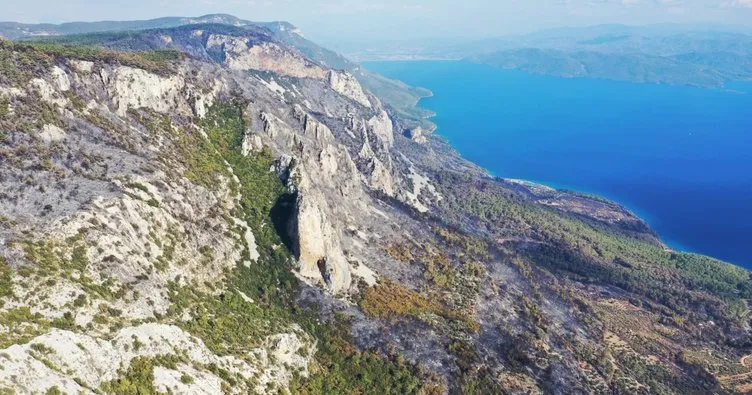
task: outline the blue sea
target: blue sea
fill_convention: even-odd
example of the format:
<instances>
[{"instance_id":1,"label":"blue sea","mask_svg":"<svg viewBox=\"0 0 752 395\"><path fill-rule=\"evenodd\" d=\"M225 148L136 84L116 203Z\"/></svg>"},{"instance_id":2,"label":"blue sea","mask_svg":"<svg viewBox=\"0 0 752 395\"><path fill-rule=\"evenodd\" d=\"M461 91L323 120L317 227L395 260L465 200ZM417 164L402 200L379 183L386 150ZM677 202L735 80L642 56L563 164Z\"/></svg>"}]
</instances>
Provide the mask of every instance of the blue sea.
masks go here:
<instances>
[{"instance_id":1,"label":"blue sea","mask_svg":"<svg viewBox=\"0 0 752 395\"><path fill-rule=\"evenodd\" d=\"M418 62L371 62L364 64L367 69L434 91L434 96L421 101L420 106L438 113L433 120L438 126L437 133L445 137L465 157L501 177L531 180L555 187L594 193L619 202L649 222L667 244L677 249L705 254L752 269L752 83L734 83L722 89L628 83L583 78L573 79L537 75L463 62L422 61Z\"/></svg>"}]
</instances>

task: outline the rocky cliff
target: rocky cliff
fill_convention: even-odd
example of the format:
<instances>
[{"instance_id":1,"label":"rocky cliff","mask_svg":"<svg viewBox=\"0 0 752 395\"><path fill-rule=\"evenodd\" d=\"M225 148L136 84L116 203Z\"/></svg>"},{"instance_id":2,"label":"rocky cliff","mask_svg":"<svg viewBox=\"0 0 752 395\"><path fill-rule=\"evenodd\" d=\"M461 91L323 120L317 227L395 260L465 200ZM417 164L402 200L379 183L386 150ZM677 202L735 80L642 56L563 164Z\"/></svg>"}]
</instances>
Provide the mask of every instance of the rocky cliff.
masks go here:
<instances>
[{"instance_id":1,"label":"rocky cliff","mask_svg":"<svg viewBox=\"0 0 752 395\"><path fill-rule=\"evenodd\" d=\"M748 368L736 362L750 343L746 304L752 289L748 272L708 258L667 250L643 221L612 202L520 181L496 179L464 160L435 136L401 130L409 121L366 89L349 71L335 69L263 28L202 24L132 33L65 38L67 45L0 43L0 386L17 392L196 393L296 392L493 393L720 392L745 390Z\"/></svg>"}]
</instances>

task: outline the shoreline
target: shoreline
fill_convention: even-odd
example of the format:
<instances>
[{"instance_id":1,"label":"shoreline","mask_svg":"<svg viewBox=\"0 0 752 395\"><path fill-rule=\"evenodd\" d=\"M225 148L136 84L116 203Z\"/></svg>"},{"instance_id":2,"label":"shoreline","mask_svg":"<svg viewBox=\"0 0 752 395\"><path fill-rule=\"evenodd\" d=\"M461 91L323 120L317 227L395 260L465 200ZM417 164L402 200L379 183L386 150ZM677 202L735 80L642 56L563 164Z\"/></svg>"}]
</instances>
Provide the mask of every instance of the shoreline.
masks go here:
<instances>
[{"instance_id":1,"label":"shoreline","mask_svg":"<svg viewBox=\"0 0 752 395\"><path fill-rule=\"evenodd\" d=\"M440 125L432 121L433 128L430 132L438 137L441 144L445 144L456 153L462 159L483 170L489 178L497 179L505 181L520 181L546 188L550 188L559 192L597 199L601 199L617 206L644 222L655 235L657 239L668 251L694 254L703 256L749 270L747 266L700 252L695 249L677 241L665 238L663 234L657 231L653 225L657 220L647 211L642 209L602 191L595 191L570 185L563 185L553 182L513 178L500 176L488 168L480 165L468 158L454 146L448 137L436 132L440 129ZM427 120L437 117L439 113L432 109L420 107L421 101L428 98L435 97L435 92L429 88L419 86L418 88L428 91L429 95L422 96L414 105L421 110L430 111L433 115L423 118ZM718 88L710 88L694 87L696 88L716 90L725 90ZM637 84L645 84L647 83L631 82ZM556 78L566 78L556 76L550 75Z\"/></svg>"},{"instance_id":2,"label":"shoreline","mask_svg":"<svg viewBox=\"0 0 752 395\"><path fill-rule=\"evenodd\" d=\"M589 79L603 81L644 85L659 85L714 90L734 94L752 94L752 90L743 90L730 88L729 85L736 83L745 83L752 84L752 79L748 80L726 80L719 84L712 84L688 82L649 81L634 79L630 79L607 77L601 77L589 75L578 75L558 74L550 72L540 72L532 70L527 70L523 67L517 66L511 66L507 67L487 62L476 60L471 57L459 57L455 58L449 57L444 58L438 57L429 57L403 58L386 56L385 58L363 58L354 60L358 63L379 62L389 63L434 62L466 62L481 66L485 66L500 70L521 72L534 75L557 78L570 79ZM428 88L420 87L416 87L419 88L430 90Z\"/></svg>"}]
</instances>

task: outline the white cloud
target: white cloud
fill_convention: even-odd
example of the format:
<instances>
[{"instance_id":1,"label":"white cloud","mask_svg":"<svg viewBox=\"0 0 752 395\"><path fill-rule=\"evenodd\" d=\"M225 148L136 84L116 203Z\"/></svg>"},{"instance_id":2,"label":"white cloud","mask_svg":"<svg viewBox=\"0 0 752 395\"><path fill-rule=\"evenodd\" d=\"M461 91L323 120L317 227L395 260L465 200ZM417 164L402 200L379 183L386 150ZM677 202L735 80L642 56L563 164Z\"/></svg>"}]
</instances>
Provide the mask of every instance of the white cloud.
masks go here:
<instances>
[{"instance_id":1,"label":"white cloud","mask_svg":"<svg viewBox=\"0 0 752 395\"><path fill-rule=\"evenodd\" d=\"M721 3L721 7L728 8L752 8L752 0L726 0Z\"/></svg>"}]
</instances>

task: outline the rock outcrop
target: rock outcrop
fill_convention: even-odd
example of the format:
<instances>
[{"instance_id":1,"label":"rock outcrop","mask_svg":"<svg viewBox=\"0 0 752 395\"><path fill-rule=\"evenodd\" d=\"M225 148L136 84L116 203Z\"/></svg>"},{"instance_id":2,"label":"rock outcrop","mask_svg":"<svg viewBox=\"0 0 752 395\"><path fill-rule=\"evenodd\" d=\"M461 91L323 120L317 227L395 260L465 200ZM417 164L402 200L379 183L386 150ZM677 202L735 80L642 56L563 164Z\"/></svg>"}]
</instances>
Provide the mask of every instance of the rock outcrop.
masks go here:
<instances>
[{"instance_id":1,"label":"rock outcrop","mask_svg":"<svg viewBox=\"0 0 752 395\"><path fill-rule=\"evenodd\" d=\"M346 290L350 287L351 279L348 263L342 252L338 235L327 215L321 208L327 206L322 196L319 196L308 186L309 182L304 176L298 188L298 194L290 227L290 231L293 242L293 250L299 261L301 275L310 279L321 279L327 288L335 292Z\"/></svg>"},{"instance_id":2,"label":"rock outcrop","mask_svg":"<svg viewBox=\"0 0 752 395\"><path fill-rule=\"evenodd\" d=\"M25 345L15 345L0 351L3 361L0 370L0 382L11 385L20 393L43 393L55 388L65 393L79 393L94 394L92 390L118 378L119 372L127 371L135 359L157 358L167 355L180 355L181 362L173 369L155 366L153 383L155 388L186 393L222 393L222 379L208 367L212 365L232 374L258 382L254 388L246 388L242 385L234 388L230 393L265 392L270 382L286 385L292 379L293 373L306 375L311 356L316 351L309 339L301 340L301 331L276 335L266 339L264 348L256 349L247 360L231 356L217 356L199 339L172 325L144 324L139 326L120 329L110 341L55 328L45 335L37 336ZM181 378L187 375L191 377L190 381ZM269 358L277 359L273 364Z\"/></svg>"},{"instance_id":3,"label":"rock outcrop","mask_svg":"<svg viewBox=\"0 0 752 395\"><path fill-rule=\"evenodd\" d=\"M280 75L301 78L325 79L328 71L288 49L282 48L279 44L267 42L256 43L246 38L232 36L212 34L208 38L206 45L208 50L220 51L225 58L223 62L229 68L235 70L253 70L273 72Z\"/></svg>"},{"instance_id":4,"label":"rock outcrop","mask_svg":"<svg viewBox=\"0 0 752 395\"><path fill-rule=\"evenodd\" d=\"M407 129L404 132L405 137L406 137L419 144L424 144L427 142L427 138L422 127L418 126L413 128Z\"/></svg>"},{"instance_id":5,"label":"rock outcrop","mask_svg":"<svg viewBox=\"0 0 752 395\"><path fill-rule=\"evenodd\" d=\"M143 70L130 67L119 67L112 70L101 69L100 75L116 108L118 116L124 116L129 108L137 108L146 107L158 112L166 112L172 110L178 110L181 115L191 115L190 109L181 96L185 88L184 79L179 76L161 77Z\"/></svg>"},{"instance_id":6,"label":"rock outcrop","mask_svg":"<svg viewBox=\"0 0 752 395\"><path fill-rule=\"evenodd\" d=\"M349 73L336 71L330 71L328 74L328 79L330 87L337 92L345 96L366 107L371 108L371 103L368 96L356 78Z\"/></svg>"}]
</instances>

